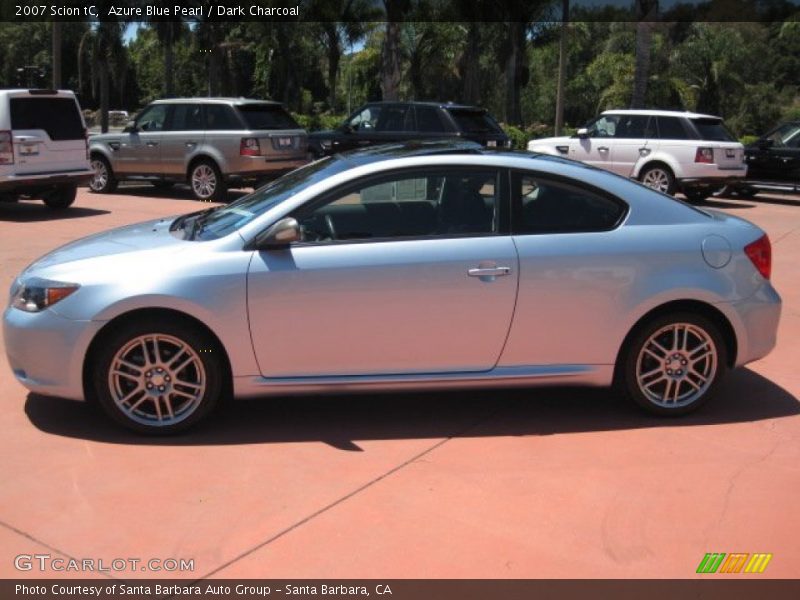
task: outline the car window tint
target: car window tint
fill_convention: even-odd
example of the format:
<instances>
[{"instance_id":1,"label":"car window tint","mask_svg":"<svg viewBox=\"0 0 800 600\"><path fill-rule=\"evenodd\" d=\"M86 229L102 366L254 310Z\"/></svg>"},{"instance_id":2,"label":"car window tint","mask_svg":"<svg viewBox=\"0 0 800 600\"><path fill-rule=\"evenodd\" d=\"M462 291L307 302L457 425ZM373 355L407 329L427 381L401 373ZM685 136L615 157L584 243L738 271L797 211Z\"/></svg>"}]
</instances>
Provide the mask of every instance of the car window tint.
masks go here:
<instances>
[{"instance_id":1,"label":"car window tint","mask_svg":"<svg viewBox=\"0 0 800 600\"><path fill-rule=\"evenodd\" d=\"M467 133L498 133L502 132L501 128L487 112L481 110L449 108L448 111L456 123L460 131Z\"/></svg>"},{"instance_id":2,"label":"car window tint","mask_svg":"<svg viewBox=\"0 0 800 600\"><path fill-rule=\"evenodd\" d=\"M313 209L299 211L297 217L303 229L305 242L351 241L407 237L492 234L496 230L498 203L497 171L482 170L473 172L457 171L407 174L366 183L362 186L351 186Z\"/></svg>"},{"instance_id":3,"label":"car window tint","mask_svg":"<svg viewBox=\"0 0 800 600\"><path fill-rule=\"evenodd\" d=\"M657 119L657 126L660 139L677 140L691 139L679 118L675 117L658 116Z\"/></svg>"},{"instance_id":4,"label":"car window tint","mask_svg":"<svg viewBox=\"0 0 800 600\"><path fill-rule=\"evenodd\" d=\"M378 131L406 131L406 114L408 111L408 106L399 105L393 106L383 107L377 126Z\"/></svg>"},{"instance_id":5,"label":"car window tint","mask_svg":"<svg viewBox=\"0 0 800 600\"><path fill-rule=\"evenodd\" d=\"M84 139L85 135L84 128L76 102L71 98L37 98L22 97L10 99L11 128L15 130L34 130L38 129L46 131L51 140L58 141Z\"/></svg>"},{"instance_id":6,"label":"car window tint","mask_svg":"<svg viewBox=\"0 0 800 600\"><path fill-rule=\"evenodd\" d=\"M518 199L514 206L520 212L516 220L515 233L521 234L568 233L579 232L602 231L614 228L619 222L625 211L625 206L620 202L571 185L545 180L535 176L516 174L515 179L514 192Z\"/></svg>"},{"instance_id":7,"label":"car window tint","mask_svg":"<svg viewBox=\"0 0 800 600\"><path fill-rule=\"evenodd\" d=\"M367 131L376 129L378 121L382 111L380 106L368 106L363 109L350 120L348 124L353 130L360 131Z\"/></svg>"},{"instance_id":8,"label":"car window tint","mask_svg":"<svg viewBox=\"0 0 800 600\"><path fill-rule=\"evenodd\" d=\"M256 130L289 129L297 129L301 128L288 112L281 105L260 104L246 104L238 107L238 110L244 119L249 129Z\"/></svg>"},{"instance_id":9,"label":"car window tint","mask_svg":"<svg viewBox=\"0 0 800 600\"><path fill-rule=\"evenodd\" d=\"M173 106L169 129L173 131L186 131L193 130L195 131L203 129L202 114L202 106L198 104L179 104Z\"/></svg>"},{"instance_id":10,"label":"car window tint","mask_svg":"<svg viewBox=\"0 0 800 600\"><path fill-rule=\"evenodd\" d=\"M800 125L790 124L785 124L764 138L772 141L774 147L785 147L796 148L800 147Z\"/></svg>"},{"instance_id":11,"label":"car window tint","mask_svg":"<svg viewBox=\"0 0 800 600\"><path fill-rule=\"evenodd\" d=\"M206 130L241 130L242 126L237 119L232 108L228 105L216 104L207 104L205 107Z\"/></svg>"},{"instance_id":12,"label":"car window tint","mask_svg":"<svg viewBox=\"0 0 800 600\"><path fill-rule=\"evenodd\" d=\"M419 106L415 109L416 111L417 127L420 132L433 133L445 132L446 129L436 108L424 106Z\"/></svg>"},{"instance_id":13,"label":"car window tint","mask_svg":"<svg viewBox=\"0 0 800 600\"><path fill-rule=\"evenodd\" d=\"M167 104L156 104L145 109L137 118L135 123L138 129L144 132L161 131L164 129L168 106Z\"/></svg>"},{"instance_id":14,"label":"car window tint","mask_svg":"<svg viewBox=\"0 0 800 600\"><path fill-rule=\"evenodd\" d=\"M641 115L621 115L616 125L614 137L621 139L643 139L647 137L646 131L649 117Z\"/></svg>"},{"instance_id":15,"label":"car window tint","mask_svg":"<svg viewBox=\"0 0 800 600\"><path fill-rule=\"evenodd\" d=\"M737 141L727 130L720 119L705 118L690 119L695 126L703 140L710 141Z\"/></svg>"}]
</instances>

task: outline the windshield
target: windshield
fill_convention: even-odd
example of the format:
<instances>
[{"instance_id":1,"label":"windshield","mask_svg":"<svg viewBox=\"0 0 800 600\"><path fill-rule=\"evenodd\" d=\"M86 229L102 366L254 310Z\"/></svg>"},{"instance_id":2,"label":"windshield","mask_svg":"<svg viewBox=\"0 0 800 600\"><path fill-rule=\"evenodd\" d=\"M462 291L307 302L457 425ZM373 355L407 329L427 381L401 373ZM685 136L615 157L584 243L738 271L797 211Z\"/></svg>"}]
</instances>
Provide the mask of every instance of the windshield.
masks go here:
<instances>
[{"instance_id":1,"label":"windshield","mask_svg":"<svg viewBox=\"0 0 800 600\"><path fill-rule=\"evenodd\" d=\"M228 205L182 217L173 222L172 230L184 230L184 239L199 240L217 239L236 231L270 209L311 185L346 169L350 166L346 161L332 157L328 157L295 170L246 196Z\"/></svg>"},{"instance_id":2,"label":"windshield","mask_svg":"<svg viewBox=\"0 0 800 600\"><path fill-rule=\"evenodd\" d=\"M450 108L449 112L462 132L471 133L501 133L501 129L488 113L480 110L460 109L454 109Z\"/></svg>"},{"instance_id":3,"label":"windshield","mask_svg":"<svg viewBox=\"0 0 800 600\"><path fill-rule=\"evenodd\" d=\"M294 129L300 129L299 125L283 107L279 105L263 104L244 104L237 107L250 130Z\"/></svg>"}]
</instances>

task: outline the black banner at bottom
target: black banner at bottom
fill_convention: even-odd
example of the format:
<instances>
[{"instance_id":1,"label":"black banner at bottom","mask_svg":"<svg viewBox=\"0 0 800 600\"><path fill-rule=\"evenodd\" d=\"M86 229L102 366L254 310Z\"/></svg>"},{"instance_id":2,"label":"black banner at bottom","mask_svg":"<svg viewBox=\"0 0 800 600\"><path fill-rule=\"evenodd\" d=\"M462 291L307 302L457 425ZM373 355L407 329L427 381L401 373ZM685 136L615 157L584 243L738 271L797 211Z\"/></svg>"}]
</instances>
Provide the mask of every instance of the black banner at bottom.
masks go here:
<instances>
[{"instance_id":1,"label":"black banner at bottom","mask_svg":"<svg viewBox=\"0 0 800 600\"><path fill-rule=\"evenodd\" d=\"M57 600L156 600L215 599L259 600L281 598L296 600L354 600L363 598L399 600L513 600L579 598L626 600L691 599L723 600L800 598L800 580L737 579L653 580L386 580L375 579L355 580L177 580L138 580L122 581L108 578L85 580L56 579L24 580L0 580L0 599Z\"/></svg>"}]
</instances>

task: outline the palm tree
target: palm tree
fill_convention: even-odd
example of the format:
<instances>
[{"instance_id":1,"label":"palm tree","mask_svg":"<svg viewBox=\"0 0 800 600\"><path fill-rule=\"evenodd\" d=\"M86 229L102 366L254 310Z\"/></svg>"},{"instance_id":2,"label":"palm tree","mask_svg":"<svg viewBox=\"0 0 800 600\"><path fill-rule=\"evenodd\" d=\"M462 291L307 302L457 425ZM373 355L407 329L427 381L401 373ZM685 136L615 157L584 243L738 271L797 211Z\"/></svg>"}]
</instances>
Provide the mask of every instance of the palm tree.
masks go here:
<instances>
[{"instance_id":1,"label":"palm tree","mask_svg":"<svg viewBox=\"0 0 800 600\"><path fill-rule=\"evenodd\" d=\"M567 36L568 30L569 8L569 0L562 0L562 14L559 44L559 57L558 72L555 125L554 130L554 135L559 136L563 128L564 106L564 90L566 74Z\"/></svg>"},{"instance_id":2,"label":"palm tree","mask_svg":"<svg viewBox=\"0 0 800 600\"><path fill-rule=\"evenodd\" d=\"M62 86L62 23L59 21L52 21L52 85L53 89L60 89Z\"/></svg>"},{"instance_id":3,"label":"palm tree","mask_svg":"<svg viewBox=\"0 0 800 600\"><path fill-rule=\"evenodd\" d=\"M83 86L83 64L88 61L91 71L92 95L96 98L99 93L102 132L108 132L108 118L110 95L110 74L112 69L123 76L126 69L125 56L122 39L125 24L118 21L101 21L86 31L79 44L78 59L79 89Z\"/></svg>"},{"instance_id":4,"label":"palm tree","mask_svg":"<svg viewBox=\"0 0 800 600\"><path fill-rule=\"evenodd\" d=\"M644 108L649 74L653 22L658 18L658 0L636 0L636 14L637 20L636 33L635 56L634 84L631 104L631 108Z\"/></svg>"},{"instance_id":5,"label":"palm tree","mask_svg":"<svg viewBox=\"0 0 800 600\"><path fill-rule=\"evenodd\" d=\"M152 26L155 30L158 39L163 51L164 67L164 97L170 97L174 96L174 47L176 43L184 34L186 30L184 24L180 21L153 21Z\"/></svg>"},{"instance_id":6,"label":"palm tree","mask_svg":"<svg viewBox=\"0 0 800 600\"><path fill-rule=\"evenodd\" d=\"M383 100L398 100L401 77L401 23L404 16L411 8L411 0L383 0L386 16L386 26L381 58L381 83Z\"/></svg>"}]
</instances>

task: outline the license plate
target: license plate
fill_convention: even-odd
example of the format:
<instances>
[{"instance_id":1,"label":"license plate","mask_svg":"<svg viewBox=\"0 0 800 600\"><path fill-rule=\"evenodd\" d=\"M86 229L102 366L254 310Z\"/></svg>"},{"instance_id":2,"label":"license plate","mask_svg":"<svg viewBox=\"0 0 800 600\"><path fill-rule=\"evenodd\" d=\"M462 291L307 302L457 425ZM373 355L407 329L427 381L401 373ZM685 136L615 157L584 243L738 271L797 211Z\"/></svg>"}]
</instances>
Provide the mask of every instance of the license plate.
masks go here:
<instances>
[{"instance_id":1,"label":"license plate","mask_svg":"<svg viewBox=\"0 0 800 600\"><path fill-rule=\"evenodd\" d=\"M726 157L729 158L735 158L736 151L733 149L726 149Z\"/></svg>"},{"instance_id":2,"label":"license plate","mask_svg":"<svg viewBox=\"0 0 800 600\"><path fill-rule=\"evenodd\" d=\"M278 146L281 148L287 148L292 146L292 138L290 137L282 137L278 138Z\"/></svg>"},{"instance_id":3,"label":"license plate","mask_svg":"<svg viewBox=\"0 0 800 600\"><path fill-rule=\"evenodd\" d=\"M497 146L497 142L493 140L489 140L488 142L487 140L487 147L495 147Z\"/></svg>"},{"instance_id":4,"label":"license plate","mask_svg":"<svg viewBox=\"0 0 800 600\"><path fill-rule=\"evenodd\" d=\"M39 149L37 144L22 144L20 147L20 156L34 156L39 154Z\"/></svg>"}]
</instances>

